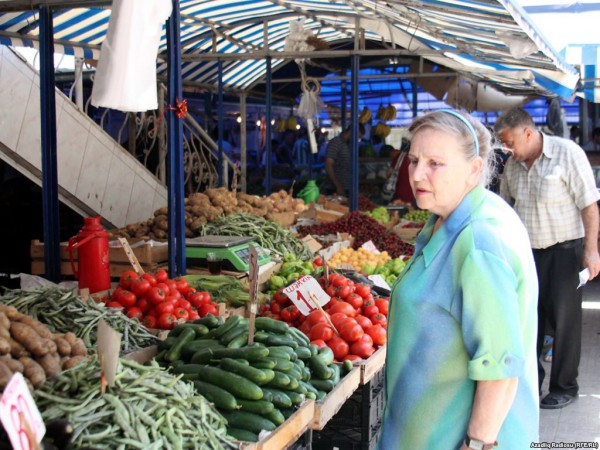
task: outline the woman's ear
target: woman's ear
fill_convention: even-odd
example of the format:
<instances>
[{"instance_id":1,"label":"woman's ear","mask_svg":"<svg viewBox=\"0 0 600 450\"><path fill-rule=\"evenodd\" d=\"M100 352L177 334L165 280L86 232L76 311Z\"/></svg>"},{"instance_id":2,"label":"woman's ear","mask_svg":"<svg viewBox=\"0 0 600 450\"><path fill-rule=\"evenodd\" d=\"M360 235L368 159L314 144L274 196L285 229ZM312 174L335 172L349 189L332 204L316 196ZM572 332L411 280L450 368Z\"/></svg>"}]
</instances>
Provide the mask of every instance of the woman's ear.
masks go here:
<instances>
[{"instance_id":1,"label":"woman's ear","mask_svg":"<svg viewBox=\"0 0 600 450\"><path fill-rule=\"evenodd\" d=\"M468 178L468 182L474 186L478 184L482 174L483 170L483 159L479 156L474 158L471 162L470 172Z\"/></svg>"}]
</instances>

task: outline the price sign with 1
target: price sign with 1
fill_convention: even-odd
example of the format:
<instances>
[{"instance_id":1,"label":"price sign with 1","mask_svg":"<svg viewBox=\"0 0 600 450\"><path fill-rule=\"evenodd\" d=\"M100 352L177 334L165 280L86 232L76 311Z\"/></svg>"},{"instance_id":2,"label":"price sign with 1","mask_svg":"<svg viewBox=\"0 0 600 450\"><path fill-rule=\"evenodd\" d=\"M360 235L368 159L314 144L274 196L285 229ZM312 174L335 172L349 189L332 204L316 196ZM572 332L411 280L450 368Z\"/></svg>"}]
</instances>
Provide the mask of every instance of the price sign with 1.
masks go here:
<instances>
[{"instance_id":1,"label":"price sign with 1","mask_svg":"<svg viewBox=\"0 0 600 450\"><path fill-rule=\"evenodd\" d=\"M283 291L299 310L302 315L306 316L319 307L314 304L313 298L317 300L320 306L327 304L330 300L330 296L323 290L316 279L310 276L304 276L294 283L286 287Z\"/></svg>"},{"instance_id":2,"label":"price sign with 1","mask_svg":"<svg viewBox=\"0 0 600 450\"><path fill-rule=\"evenodd\" d=\"M40 449L39 445L46 431L43 420L21 373L16 372L11 378L0 399L0 419L11 442L13 449L21 450Z\"/></svg>"}]
</instances>

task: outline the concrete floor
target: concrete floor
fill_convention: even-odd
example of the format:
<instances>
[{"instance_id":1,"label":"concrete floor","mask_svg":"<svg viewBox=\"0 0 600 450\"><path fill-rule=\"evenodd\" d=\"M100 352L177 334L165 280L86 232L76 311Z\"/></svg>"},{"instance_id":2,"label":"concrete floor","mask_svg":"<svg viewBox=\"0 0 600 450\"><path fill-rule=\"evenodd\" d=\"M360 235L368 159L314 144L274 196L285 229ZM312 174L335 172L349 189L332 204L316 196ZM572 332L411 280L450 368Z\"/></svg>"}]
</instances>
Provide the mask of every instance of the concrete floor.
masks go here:
<instances>
[{"instance_id":1,"label":"concrete floor","mask_svg":"<svg viewBox=\"0 0 600 450\"><path fill-rule=\"evenodd\" d=\"M580 443L587 442L596 444L592 448L600 447L600 280L594 280L583 287L584 295L582 352L578 378L580 389L578 399L570 405L562 409L554 410L540 409L540 442L553 443ZM543 390L543 396L547 393L549 367L550 363L545 363L547 367ZM586 448L583 446L575 446L566 448Z\"/></svg>"}]
</instances>

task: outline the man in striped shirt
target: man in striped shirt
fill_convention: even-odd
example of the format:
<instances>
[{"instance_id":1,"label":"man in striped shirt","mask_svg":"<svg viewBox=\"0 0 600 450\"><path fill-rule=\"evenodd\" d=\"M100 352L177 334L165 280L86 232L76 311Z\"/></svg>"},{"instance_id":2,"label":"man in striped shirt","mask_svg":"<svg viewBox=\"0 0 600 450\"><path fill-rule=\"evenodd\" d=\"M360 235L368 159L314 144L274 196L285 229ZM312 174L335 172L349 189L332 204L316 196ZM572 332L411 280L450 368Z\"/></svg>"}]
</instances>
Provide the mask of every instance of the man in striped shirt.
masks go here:
<instances>
[{"instance_id":1,"label":"man in striped shirt","mask_svg":"<svg viewBox=\"0 0 600 450\"><path fill-rule=\"evenodd\" d=\"M327 152L325 164L325 169L328 176L335 189L335 193L340 196L348 196L351 184L351 157L349 144L352 136L352 126L348 126L341 134L331 139L327 145ZM359 141L365 133L364 124L358 124L359 128Z\"/></svg>"},{"instance_id":2,"label":"man in striped shirt","mask_svg":"<svg viewBox=\"0 0 600 450\"><path fill-rule=\"evenodd\" d=\"M547 325L554 330L553 357L550 375L549 394L540 401L540 408L557 409L568 405L576 398L579 388L577 380L581 346L581 313L582 291L577 289L579 282L579 271L583 268L588 268L592 280L600 271L600 257L598 253L598 229L599 215L597 203L599 197L591 167L583 150L574 142L558 137L546 135L536 130L534 122L530 115L521 108L514 108L504 113L497 121L495 129L504 146L511 151L511 156L506 163L500 186L500 194L516 211L527 228L532 245L539 283L538 316L538 340L537 345L540 394L545 372L539 360L542 351L544 334Z\"/></svg>"}]
</instances>

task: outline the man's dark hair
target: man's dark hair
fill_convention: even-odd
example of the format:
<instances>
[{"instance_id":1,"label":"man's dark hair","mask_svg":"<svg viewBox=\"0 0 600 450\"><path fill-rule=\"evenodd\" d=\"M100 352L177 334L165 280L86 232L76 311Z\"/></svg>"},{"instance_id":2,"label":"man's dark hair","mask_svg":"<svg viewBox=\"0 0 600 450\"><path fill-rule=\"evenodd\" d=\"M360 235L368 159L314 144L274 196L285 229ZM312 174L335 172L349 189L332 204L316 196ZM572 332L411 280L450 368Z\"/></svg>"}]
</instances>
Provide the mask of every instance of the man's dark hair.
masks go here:
<instances>
[{"instance_id":1,"label":"man's dark hair","mask_svg":"<svg viewBox=\"0 0 600 450\"><path fill-rule=\"evenodd\" d=\"M364 135L365 133L365 129L364 124L360 123L358 125L358 130L360 135ZM344 131L344 133L347 133L351 131L352 129L352 124L349 124Z\"/></svg>"},{"instance_id":2,"label":"man's dark hair","mask_svg":"<svg viewBox=\"0 0 600 450\"><path fill-rule=\"evenodd\" d=\"M535 123L532 118L528 112L521 108L512 108L503 113L496 122L494 126L494 130L498 133L505 129L513 129L521 126L535 128Z\"/></svg>"}]
</instances>

